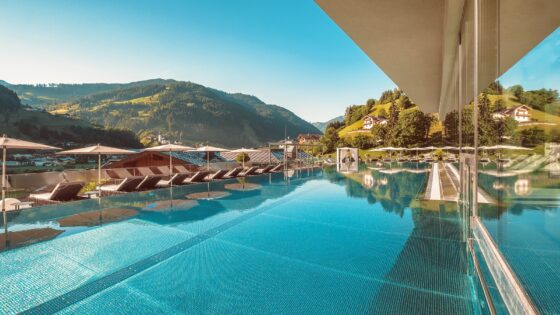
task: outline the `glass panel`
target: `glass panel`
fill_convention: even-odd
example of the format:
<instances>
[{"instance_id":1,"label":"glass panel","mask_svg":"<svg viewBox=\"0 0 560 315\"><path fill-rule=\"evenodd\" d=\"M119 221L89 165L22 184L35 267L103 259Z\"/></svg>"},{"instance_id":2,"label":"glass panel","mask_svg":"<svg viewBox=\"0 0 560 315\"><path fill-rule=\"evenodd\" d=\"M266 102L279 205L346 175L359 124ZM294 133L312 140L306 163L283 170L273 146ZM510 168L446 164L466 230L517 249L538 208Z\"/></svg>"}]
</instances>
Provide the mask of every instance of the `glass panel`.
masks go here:
<instances>
[{"instance_id":1,"label":"glass panel","mask_svg":"<svg viewBox=\"0 0 560 315\"><path fill-rule=\"evenodd\" d=\"M560 286L560 274L557 267L560 262L560 217L558 193L560 187L559 140L560 106L557 89L556 71L552 60L558 60L560 53L558 46L560 31L556 31L511 69L496 81L492 82L499 72L499 21L497 1L480 1L480 16L478 83L484 88L478 96L478 180L477 193L479 214L485 227L536 308L543 313L560 313L557 290Z\"/></svg>"}]
</instances>

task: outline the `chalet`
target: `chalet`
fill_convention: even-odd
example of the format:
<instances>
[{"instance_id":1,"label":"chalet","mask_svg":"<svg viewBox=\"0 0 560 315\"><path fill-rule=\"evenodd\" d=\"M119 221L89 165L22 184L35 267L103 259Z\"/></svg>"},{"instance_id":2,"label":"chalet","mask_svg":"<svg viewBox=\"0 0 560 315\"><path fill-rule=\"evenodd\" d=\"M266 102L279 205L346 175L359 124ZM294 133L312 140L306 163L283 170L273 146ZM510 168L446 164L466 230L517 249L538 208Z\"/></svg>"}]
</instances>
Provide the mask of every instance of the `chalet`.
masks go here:
<instances>
[{"instance_id":1,"label":"chalet","mask_svg":"<svg viewBox=\"0 0 560 315\"><path fill-rule=\"evenodd\" d=\"M387 120L383 118L368 115L363 118L363 129L364 129L368 130L373 128L373 126L378 125L383 125L387 124Z\"/></svg>"},{"instance_id":2,"label":"chalet","mask_svg":"<svg viewBox=\"0 0 560 315\"><path fill-rule=\"evenodd\" d=\"M297 138L297 142L300 144L306 144L315 143L319 142L322 136L321 134L299 134Z\"/></svg>"},{"instance_id":3,"label":"chalet","mask_svg":"<svg viewBox=\"0 0 560 315\"><path fill-rule=\"evenodd\" d=\"M514 119L518 122L529 122L530 120L530 116L529 107L525 105L522 105L510 108L509 108L505 110L493 113L493 118L494 120L505 119L506 117L510 117Z\"/></svg>"}]
</instances>

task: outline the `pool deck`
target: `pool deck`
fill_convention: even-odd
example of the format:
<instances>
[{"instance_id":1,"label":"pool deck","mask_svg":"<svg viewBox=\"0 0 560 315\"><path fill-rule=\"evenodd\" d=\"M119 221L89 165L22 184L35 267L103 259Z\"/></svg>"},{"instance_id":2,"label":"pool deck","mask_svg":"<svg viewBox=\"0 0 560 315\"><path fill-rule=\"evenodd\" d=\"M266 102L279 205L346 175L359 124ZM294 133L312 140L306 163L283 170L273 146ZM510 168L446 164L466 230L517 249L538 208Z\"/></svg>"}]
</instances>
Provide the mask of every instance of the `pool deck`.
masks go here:
<instances>
[{"instance_id":1,"label":"pool deck","mask_svg":"<svg viewBox=\"0 0 560 315\"><path fill-rule=\"evenodd\" d=\"M436 162L432 164L423 199L427 200L456 201L458 200L460 185L460 178L458 169L451 163ZM496 200L480 187L478 188L478 203L496 203Z\"/></svg>"}]
</instances>

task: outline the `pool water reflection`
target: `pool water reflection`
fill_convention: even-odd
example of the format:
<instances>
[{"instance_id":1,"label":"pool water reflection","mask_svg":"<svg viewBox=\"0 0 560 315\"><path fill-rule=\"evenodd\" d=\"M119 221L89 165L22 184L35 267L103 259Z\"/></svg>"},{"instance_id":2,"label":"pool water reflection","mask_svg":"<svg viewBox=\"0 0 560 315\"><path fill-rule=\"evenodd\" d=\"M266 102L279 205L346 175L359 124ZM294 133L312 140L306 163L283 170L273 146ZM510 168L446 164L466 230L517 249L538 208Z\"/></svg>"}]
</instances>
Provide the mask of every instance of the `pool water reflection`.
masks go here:
<instances>
[{"instance_id":1,"label":"pool water reflection","mask_svg":"<svg viewBox=\"0 0 560 315\"><path fill-rule=\"evenodd\" d=\"M330 169L296 172L290 179L278 174L247 178L251 190L227 189L227 185L236 184L234 180L133 194L32 209L8 215L8 230L16 231L32 228L48 228L62 232L51 240L0 252L0 277L6 281L0 281L0 313L15 313L30 310L37 313L65 312L70 313L227 313L365 313L400 314L469 313L478 312L478 300L473 296L461 220L454 204L422 201L417 198L428 174L406 172L390 174L364 168L358 173L342 174ZM108 208L134 210L138 214L121 218L110 223L100 220L98 225L61 227L60 221L74 215ZM185 199L188 194L204 192L209 191L228 191L228 195L218 199Z\"/></svg>"},{"instance_id":2,"label":"pool water reflection","mask_svg":"<svg viewBox=\"0 0 560 315\"><path fill-rule=\"evenodd\" d=\"M560 314L560 290L560 221L560 197L557 192L560 187L560 178L552 176L547 172L535 172L531 173L498 178L484 174L479 175L481 187L496 197L502 203L491 205L482 205L480 211L484 223L501 251L530 297L543 314Z\"/></svg>"}]
</instances>

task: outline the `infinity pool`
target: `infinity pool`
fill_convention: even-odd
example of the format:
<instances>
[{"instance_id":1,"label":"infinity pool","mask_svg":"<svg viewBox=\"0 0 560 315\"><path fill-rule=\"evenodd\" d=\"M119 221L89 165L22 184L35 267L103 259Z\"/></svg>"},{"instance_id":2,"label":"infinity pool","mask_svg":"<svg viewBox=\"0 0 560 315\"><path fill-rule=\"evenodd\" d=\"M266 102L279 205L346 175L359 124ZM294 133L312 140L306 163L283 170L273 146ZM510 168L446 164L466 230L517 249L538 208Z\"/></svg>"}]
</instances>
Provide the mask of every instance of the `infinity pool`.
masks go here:
<instances>
[{"instance_id":1,"label":"infinity pool","mask_svg":"<svg viewBox=\"0 0 560 315\"><path fill-rule=\"evenodd\" d=\"M427 175L418 173L382 174L372 170L346 175L328 169L297 172L286 178L281 174L252 177L242 182L230 180L106 198L31 209L8 216L8 232L56 230L49 240L15 248L15 242L0 254L0 313L109 313L124 314L147 313L173 314L178 313L252 314L259 313L340 314L448 314L477 313L478 304L473 295L460 217L453 206L421 202L417 197ZM192 199L210 192L219 199Z\"/></svg>"}]
</instances>

